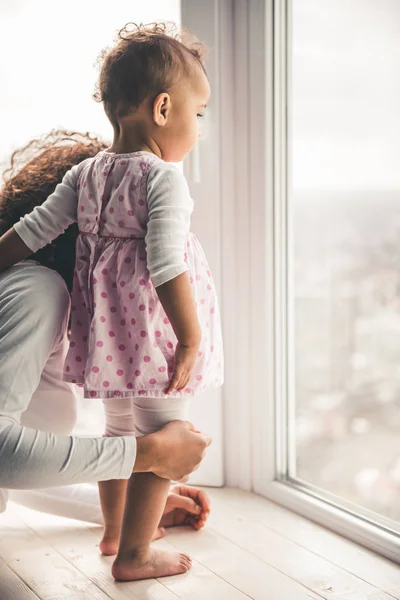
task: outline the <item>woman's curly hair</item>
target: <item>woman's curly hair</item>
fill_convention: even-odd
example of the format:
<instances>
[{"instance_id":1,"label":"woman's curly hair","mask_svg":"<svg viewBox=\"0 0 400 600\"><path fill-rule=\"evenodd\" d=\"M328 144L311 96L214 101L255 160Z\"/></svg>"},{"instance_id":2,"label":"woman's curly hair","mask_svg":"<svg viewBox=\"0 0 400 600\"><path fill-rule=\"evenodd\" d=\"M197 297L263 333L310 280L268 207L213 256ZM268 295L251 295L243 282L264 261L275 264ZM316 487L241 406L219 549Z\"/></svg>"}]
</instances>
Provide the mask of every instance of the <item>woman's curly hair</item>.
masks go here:
<instances>
[{"instance_id":1,"label":"woman's curly hair","mask_svg":"<svg viewBox=\"0 0 400 600\"><path fill-rule=\"evenodd\" d=\"M37 139L31 141L23 147L13 152L9 165L3 173L3 185L0 191L0 234L4 233L16 223L21 217L30 212L37 206L42 204L54 191L57 185L63 178L66 172L75 165L105 149L108 145L95 135L64 130L51 130L51 132ZM77 229L74 224L63 234L31 257L42 264L59 272L71 290L75 254L75 245Z\"/></svg>"}]
</instances>

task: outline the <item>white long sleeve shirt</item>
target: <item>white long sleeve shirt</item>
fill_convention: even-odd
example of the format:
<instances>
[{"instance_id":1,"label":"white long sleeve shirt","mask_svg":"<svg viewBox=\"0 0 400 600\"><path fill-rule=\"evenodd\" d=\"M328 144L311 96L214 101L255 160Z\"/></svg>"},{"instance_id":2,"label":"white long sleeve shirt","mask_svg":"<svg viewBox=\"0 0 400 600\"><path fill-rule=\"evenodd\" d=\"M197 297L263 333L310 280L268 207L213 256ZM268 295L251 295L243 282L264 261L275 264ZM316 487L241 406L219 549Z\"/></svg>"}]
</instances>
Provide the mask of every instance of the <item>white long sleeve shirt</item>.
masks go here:
<instances>
[{"instance_id":1,"label":"white long sleeve shirt","mask_svg":"<svg viewBox=\"0 0 400 600\"><path fill-rule=\"evenodd\" d=\"M62 371L67 345L66 335L70 301L68 291L62 278L55 272L32 261L27 261L18 264L0 275L0 488L26 489L114 479L126 479L130 477L136 457L136 441L134 437L107 438L81 438L68 435L74 423L74 402L70 399L73 393L71 385L62 381ZM26 419L35 429L23 426L24 413L28 408L36 391L35 402L46 401L48 408L47 422L42 424L45 431L39 431L41 424L40 419ZM61 414L54 408L60 405L60 397L65 399L66 410ZM58 395L52 407L51 393ZM61 433L49 433L50 429Z\"/></svg>"}]
</instances>

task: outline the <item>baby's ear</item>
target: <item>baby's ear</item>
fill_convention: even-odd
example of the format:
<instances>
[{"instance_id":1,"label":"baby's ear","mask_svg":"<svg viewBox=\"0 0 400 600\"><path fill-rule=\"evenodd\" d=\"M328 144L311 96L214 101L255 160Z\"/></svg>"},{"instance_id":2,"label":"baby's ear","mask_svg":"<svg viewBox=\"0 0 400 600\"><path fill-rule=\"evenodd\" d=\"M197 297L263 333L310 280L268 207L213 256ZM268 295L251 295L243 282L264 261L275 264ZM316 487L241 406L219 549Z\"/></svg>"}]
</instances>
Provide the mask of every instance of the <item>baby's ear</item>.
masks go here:
<instances>
[{"instance_id":1,"label":"baby's ear","mask_svg":"<svg viewBox=\"0 0 400 600\"><path fill-rule=\"evenodd\" d=\"M155 99L153 105L153 119L156 124L161 127L165 126L168 120L169 115L171 107L171 101L170 97L168 93L162 92Z\"/></svg>"}]
</instances>

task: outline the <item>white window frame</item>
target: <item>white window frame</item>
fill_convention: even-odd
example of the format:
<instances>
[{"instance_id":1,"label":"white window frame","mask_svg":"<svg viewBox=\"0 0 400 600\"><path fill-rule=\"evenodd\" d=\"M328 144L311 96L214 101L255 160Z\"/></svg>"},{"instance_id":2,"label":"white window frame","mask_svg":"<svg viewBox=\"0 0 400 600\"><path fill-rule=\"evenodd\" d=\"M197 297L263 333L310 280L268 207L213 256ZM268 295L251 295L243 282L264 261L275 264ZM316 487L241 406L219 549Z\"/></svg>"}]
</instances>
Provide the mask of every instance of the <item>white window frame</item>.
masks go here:
<instances>
[{"instance_id":1,"label":"white window frame","mask_svg":"<svg viewBox=\"0 0 400 600\"><path fill-rule=\"evenodd\" d=\"M289 446L295 442L294 428L295 418L294 394L287 366L292 361L293 347L290 337L293 330L293 317L288 299L291 295L292 277L288 264L289 245L291 238L287 204L288 176L288 149L286 141L290 132L290 92L288 88L290 65L288 58L290 52L291 0L249 0L249 25L250 71L254 76L254 84L250 84L250 96L255 95L258 103L264 95L267 110L262 128L252 110L249 129L250 145L255 148L258 163L261 155L268 174L273 172L272 181L266 176L264 180L251 171L249 175L253 183L251 212L256 216L254 225L264 224L264 235L254 239L253 281L258 293L253 295L253 304L250 310L253 352L261 353L262 360L254 356L252 362L254 366L252 374L253 386L258 386L258 393L253 389L254 457L253 461L254 487L255 491L395 561L400 562L400 540L398 534L391 529L389 520L375 518L372 512L343 501L311 485L291 479L289 475L295 469L288 462L295 457L295 452L289 452ZM260 297L273 316L273 324L270 314L265 315L264 327L260 327ZM261 247L262 237L271 241L265 248L266 263L256 259ZM274 453L263 441L264 435L274 444ZM259 142L260 130L264 132L264 150ZM268 429L262 430L259 425L268 419ZM261 105L257 107L257 116L262 115ZM252 161L253 170L261 167ZM264 382L267 376L269 381L267 389Z\"/></svg>"}]
</instances>

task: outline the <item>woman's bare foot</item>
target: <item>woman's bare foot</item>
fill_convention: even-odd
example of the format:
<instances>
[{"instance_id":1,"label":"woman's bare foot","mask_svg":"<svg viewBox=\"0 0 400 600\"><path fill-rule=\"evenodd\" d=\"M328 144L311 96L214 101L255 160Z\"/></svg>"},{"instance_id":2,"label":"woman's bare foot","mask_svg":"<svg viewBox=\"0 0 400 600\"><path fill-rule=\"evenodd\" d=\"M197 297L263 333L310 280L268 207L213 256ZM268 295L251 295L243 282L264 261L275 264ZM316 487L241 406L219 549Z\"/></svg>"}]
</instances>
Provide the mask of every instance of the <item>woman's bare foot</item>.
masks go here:
<instances>
[{"instance_id":1,"label":"woman's bare foot","mask_svg":"<svg viewBox=\"0 0 400 600\"><path fill-rule=\"evenodd\" d=\"M99 546L101 554L105 556L109 556L116 555L118 551L120 536L118 532L118 535L108 534L107 536L105 532ZM158 527L152 539L154 541L161 538L165 536L165 531L164 527Z\"/></svg>"},{"instance_id":2,"label":"woman's bare foot","mask_svg":"<svg viewBox=\"0 0 400 600\"><path fill-rule=\"evenodd\" d=\"M129 581L175 575L187 572L191 567L192 560L187 555L172 551L157 550L149 548L144 555L132 557L117 557L112 566L112 574L115 580L120 581Z\"/></svg>"}]
</instances>

